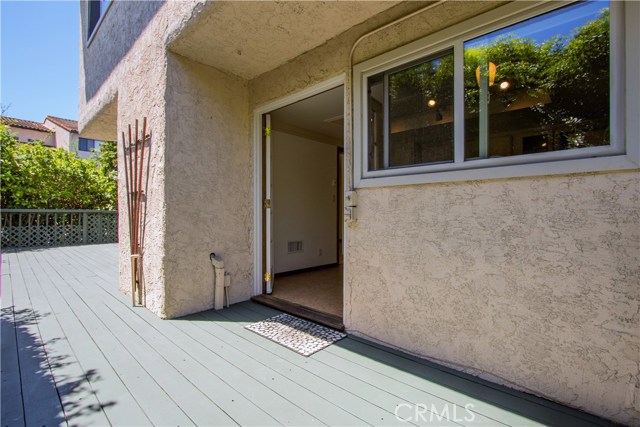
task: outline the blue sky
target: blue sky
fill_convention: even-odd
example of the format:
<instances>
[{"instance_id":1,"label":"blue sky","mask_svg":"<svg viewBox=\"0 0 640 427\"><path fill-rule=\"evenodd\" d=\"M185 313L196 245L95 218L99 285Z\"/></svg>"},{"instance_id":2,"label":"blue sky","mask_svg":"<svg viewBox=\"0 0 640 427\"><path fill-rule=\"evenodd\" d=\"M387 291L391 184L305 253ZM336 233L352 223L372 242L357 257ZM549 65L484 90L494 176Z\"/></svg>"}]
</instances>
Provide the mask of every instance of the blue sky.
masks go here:
<instances>
[{"instance_id":1,"label":"blue sky","mask_svg":"<svg viewBox=\"0 0 640 427\"><path fill-rule=\"evenodd\" d=\"M49 115L72 119L77 119L78 114L79 82L79 0L63 1L14 1L0 0L0 29L1 34L0 59L1 70L0 85L0 103L4 115L41 122Z\"/></svg>"},{"instance_id":2,"label":"blue sky","mask_svg":"<svg viewBox=\"0 0 640 427\"><path fill-rule=\"evenodd\" d=\"M531 38L540 44L557 35L571 36L573 31L590 21L599 17L602 10L609 7L609 2L605 0L593 0L583 3L575 4L548 13L488 34L482 36L465 43L465 47L473 47L493 42L497 38L509 34L519 37Z\"/></svg>"}]
</instances>

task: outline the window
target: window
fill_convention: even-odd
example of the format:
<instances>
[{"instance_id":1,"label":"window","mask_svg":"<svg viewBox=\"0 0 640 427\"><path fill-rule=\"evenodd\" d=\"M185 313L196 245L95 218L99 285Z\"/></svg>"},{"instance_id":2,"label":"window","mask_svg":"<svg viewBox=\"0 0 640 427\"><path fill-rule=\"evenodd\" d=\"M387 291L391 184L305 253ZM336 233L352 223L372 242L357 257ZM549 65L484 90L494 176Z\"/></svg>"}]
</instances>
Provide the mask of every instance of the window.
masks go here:
<instances>
[{"instance_id":1,"label":"window","mask_svg":"<svg viewBox=\"0 0 640 427\"><path fill-rule=\"evenodd\" d=\"M625 86L623 64L623 8L638 7L614 2L592 0L573 4L511 4L365 62L354 67L354 83L356 185L383 185L390 183L430 182L432 178L385 179L389 177L436 174L435 181L485 178L496 174L485 170L501 168L500 177L530 175L532 168L517 170L512 166L544 163L533 175L554 170L568 172L578 171L558 166L545 170L544 165L554 162L625 154L623 95L620 88Z\"/></svg>"},{"instance_id":2,"label":"window","mask_svg":"<svg viewBox=\"0 0 640 427\"><path fill-rule=\"evenodd\" d=\"M95 31L99 25L103 17L111 3L112 0L88 0L88 26L87 39L90 40Z\"/></svg>"},{"instance_id":3,"label":"window","mask_svg":"<svg viewBox=\"0 0 640 427\"><path fill-rule=\"evenodd\" d=\"M96 148L95 140L91 139L79 138L79 146L78 144L79 151L91 151L91 150Z\"/></svg>"},{"instance_id":4,"label":"window","mask_svg":"<svg viewBox=\"0 0 640 427\"><path fill-rule=\"evenodd\" d=\"M408 67L383 73L369 78L368 96L369 116L369 139L368 164L371 171L420 164L453 162L453 55L452 50L432 56Z\"/></svg>"}]
</instances>

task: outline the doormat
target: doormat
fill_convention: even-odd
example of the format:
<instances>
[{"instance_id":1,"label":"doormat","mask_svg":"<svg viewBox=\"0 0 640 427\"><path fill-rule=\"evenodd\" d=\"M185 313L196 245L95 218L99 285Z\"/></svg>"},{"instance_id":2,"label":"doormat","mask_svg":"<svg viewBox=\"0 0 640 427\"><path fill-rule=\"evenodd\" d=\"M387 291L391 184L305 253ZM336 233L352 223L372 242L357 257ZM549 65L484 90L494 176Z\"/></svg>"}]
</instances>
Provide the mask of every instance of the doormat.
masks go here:
<instances>
[{"instance_id":1,"label":"doormat","mask_svg":"<svg viewBox=\"0 0 640 427\"><path fill-rule=\"evenodd\" d=\"M294 351L302 355L307 357L346 337L346 334L324 326L284 313L273 317L244 327L245 328Z\"/></svg>"}]
</instances>

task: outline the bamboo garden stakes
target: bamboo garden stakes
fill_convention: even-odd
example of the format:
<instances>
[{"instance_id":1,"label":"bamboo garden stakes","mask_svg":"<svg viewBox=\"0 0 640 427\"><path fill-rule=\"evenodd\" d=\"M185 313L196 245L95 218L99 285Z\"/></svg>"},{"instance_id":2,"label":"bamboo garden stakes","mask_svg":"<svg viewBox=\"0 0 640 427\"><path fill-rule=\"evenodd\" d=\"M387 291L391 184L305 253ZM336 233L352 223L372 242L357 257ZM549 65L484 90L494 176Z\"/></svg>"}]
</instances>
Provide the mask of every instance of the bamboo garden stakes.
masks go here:
<instances>
[{"instance_id":1,"label":"bamboo garden stakes","mask_svg":"<svg viewBox=\"0 0 640 427\"><path fill-rule=\"evenodd\" d=\"M122 132L122 142L127 195L127 203L129 226L129 234L131 257L131 282L132 304L136 306L136 294L138 306L143 304L142 267L142 198L143 192L142 185L143 173L145 162L145 145L150 139L150 135L147 135L147 120L144 116L141 134L139 136L138 120L135 121L134 135L133 137L131 125L128 126L128 140L124 137L126 133Z\"/></svg>"}]
</instances>

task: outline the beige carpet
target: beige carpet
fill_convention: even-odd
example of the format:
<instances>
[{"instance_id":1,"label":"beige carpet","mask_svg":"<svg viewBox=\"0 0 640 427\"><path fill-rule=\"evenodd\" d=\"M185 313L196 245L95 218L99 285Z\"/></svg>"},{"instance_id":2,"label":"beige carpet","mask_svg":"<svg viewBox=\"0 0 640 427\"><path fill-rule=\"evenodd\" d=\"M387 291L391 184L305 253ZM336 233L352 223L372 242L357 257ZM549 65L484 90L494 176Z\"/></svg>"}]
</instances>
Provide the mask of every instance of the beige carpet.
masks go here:
<instances>
[{"instance_id":1,"label":"beige carpet","mask_svg":"<svg viewBox=\"0 0 640 427\"><path fill-rule=\"evenodd\" d=\"M275 278L272 296L323 312L342 317L343 299L342 266L338 266L325 269Z\"/></svg>"}]
</instances>

